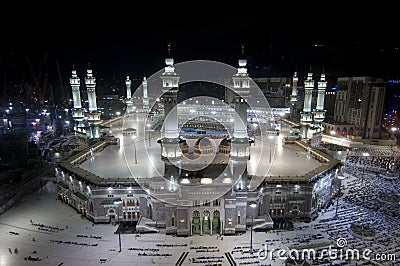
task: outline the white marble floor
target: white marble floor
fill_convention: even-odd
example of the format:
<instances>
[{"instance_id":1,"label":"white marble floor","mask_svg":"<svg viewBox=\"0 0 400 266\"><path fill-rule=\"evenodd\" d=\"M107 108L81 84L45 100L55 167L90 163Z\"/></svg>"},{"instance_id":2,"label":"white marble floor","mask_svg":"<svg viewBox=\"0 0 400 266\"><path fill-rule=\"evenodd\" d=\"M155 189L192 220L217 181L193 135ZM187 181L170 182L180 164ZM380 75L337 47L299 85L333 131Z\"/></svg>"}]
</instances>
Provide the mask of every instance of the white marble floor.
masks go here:
<instances>
[{"instance_id":1,"label":"white marble floor","mask_svg":"<svg viewBox=\"0 0 400 266\"><path fill-rule=\"evenodd\" d=\"M80 165L84 169L105 178L112 177L145 177L162 176L164 173L164 165L160 155L160 145L156 142L160 136L160 132L143 132L147 122L141 116L128 118L124 120L124 126L113 125L113 135L121 140L120 149L116 146L110 146L90 159ZM249 162L247 171L251 175L263 176L267 175L282 176L304 175L314 169L318 168L321 164L302 149L294 145L282 145L282 139L288 134L289 128L286 124L283 124L281 132L279 136L272 140L268 138L262 141L256 136L255 145L251 145L251 158ZM134 140L131 136L122 136L120 129L129 127L138 129L137 136ZM271 163L269 158L271 149Z\"/></svg>"},{"instance_id":2,"label":"white marble floor","mask_svg":"<svg viewBox=\"0 0 400 266\"><path fill-rule=\"evenodd\" d=\"M118 253L119 247L118 235L114 234L116 227L109 224L93 224L79 215L75 210L56 199L57 194L55 185L51 182L36 192L24 198L22 202L0 216L0 265L100 265L102 258L106 260L104 264L111 265L175 265L183 252L190 252L182 265L206 265L206 263L194 263L193 259L201 260L201 257L222 257L222 265L229 265L225 252L229 252L238 264L243 263L247 265L284 265L284 261L277 258L273 259L259 260L256 253L251 258L247 258L250 244L250 230L241 235L219 237L209 235L185 237L177 237L161 233L155 234L145 234L138 236L131 234L125 234L121 236L122 251ZM329 211L323 212L318 219L310 223L296 223L294 229L288 231L278 230L263 232L253 232L253 248L263 250L268 243L268 250L282 248L286 249L302 245L304 239L311 238L306 245L325 246L329 243L335 244L336 239L327 229L325 219L330 219L331 226L335 224L334 214L335 208L331 207ZM350 207L340 200L339 213L344 215L339 220L350 216L346 212ZM33 223L63 229L52 232L39 230L39 226L32 225L30 219ZM208 252L198 252L195 248L201 246L207 247ZM148 255L163 254L169 254L172 256L138 256L144 252ZM156 252L151 251L129 250L129 248L144 249L160 249ZM33 261L23 260L29 256L41 259L41 261ZM101 239L86 237L77 237L77 235L92 236L101 236ZM88 245L65 244L69 241ZM160 244L175 245L172 247L159 247ZM55 239L65 243L54 243ZM369 245L360 240L359 240L360 244ZM383 263L383 265L396 265L389 263ZM320 239L314 239L319 233ZM346 265L355 265L355 261ZM18 248L18 255L13 251ZM97 246L89 246L93 244Z\"/></svg>"}]
</instances>

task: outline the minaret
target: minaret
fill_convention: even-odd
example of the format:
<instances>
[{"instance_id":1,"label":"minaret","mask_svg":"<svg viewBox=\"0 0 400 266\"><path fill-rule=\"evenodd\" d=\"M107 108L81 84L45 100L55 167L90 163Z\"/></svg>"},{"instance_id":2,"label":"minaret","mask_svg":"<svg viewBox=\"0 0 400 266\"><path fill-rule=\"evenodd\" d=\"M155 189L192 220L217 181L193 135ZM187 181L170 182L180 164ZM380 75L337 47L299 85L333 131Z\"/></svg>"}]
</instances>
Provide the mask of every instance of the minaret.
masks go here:
<instances>
[{"instance_id":1,"label":"minaret","mask_svg":"<svg viewBox=\"0 0 400 266\"><path fill-rule=\"evenodd\" d=\"M302 138L307 138L307 132L308 128L311 124L313 122L312 117L311 107L312 99L312 91L314 86L314 82L312 78L313 73L308 73L308 77L307 78L304 82L305 91L304 100L303 112L301 113L301 117L300 122L302 126L302 130L301 135L302 133Z\"/></svg>"},{"instance_id":2,"label":"minaret","mask_svg":"<svg viewBox=\"0 0 400 266\"><path fill-rule=\"evenodd\" d=\"M80 91L80 80L77 75L76 70L72 70L72 76L70 79L70 84L72 89L73 101L73 108L72 112L75 123L75 127L74 128L75 132L80 132L82 131L84 126L83 122L84 116L84 112L82 108L81 102Z\"/></svg>"},{"instance_id":3,"label":"minaret","mask_svg":"<svg viewBox=\"0 0 400 266\"><path fill-rule=\"evenodd\" d=\"M88 132L89 137L92 138L99 138L100 136L100 126L99 128L100 121L100 117L101 113L97 110L96 94L95 89L96 85L96 81L95 77L93 77L92 71L91 69L87 69L87 75L85 79L86 89L87 87L88 98L89 108L88 117L88 121L90 126L90 130Z\"/></svg>"},{"instance_id":4,"label":"minaret","mask_svg":"<svg viewBox=\"0 0 400 266\"><path fill-rule=\"evenodd\" d=\"M126 108L126 113L131 113L133 110L133 102L131 92L131 81L129 77L129 75L127 75L127 77L125 81L127 94L126 100L125 102L127 107Z\"/></svg>"},{"instance_id":5,"label":"minaret","mask_svg":"<svg viewBox=\"0 0 400 266\"><path fill-rule=\"evenodd\" d=\"M146 77L144 77L142 82L143 92L143 107L144 109L148 109L149 107L149 101L147 91L147 81Z\"/></svg>"},{"instance_id":6,"label":"minaret","mask_svg":"<svg viewBox=\"0 0 400 266\"><path fill-rule=\"evenodd\" d=\"M322 130L322 122L324 121L325 117L324 103L325 93L327 83L325 79L325 74L323 73L319 82L318 83L318 88L317 105L315 110L314 111L314 124L318 127L321 132Z\"/></svg>"},{"instance_id":7,"label":"minaret","mask_svg":"<svg viewBox=\"0 0 400 266\"><path fill-rule=\"evenodd\" d=\"M174 60L171 58L166 58L165 60L166 66L164 72L161 76L162 82L162 86L164 110L164 120L163 135L160 141L162 149L161 155L163 159L176 160L182 158L182 153L179 147L179 141L180 141L178 129L177 97L179 86L179 81L180 77L175 71L174 65Z\"/></svg>"},{"instance_id":8,"label":"minaret","mask_svg":"<svg viewBox=\"0 0 400 266\"><path fill-rule=\"evenodd\" d=\"M247 132L247 99L249 95L250 89L250 78L247 72L247 60L243 59L239 59L239 67L237 73L232 77L233 81L233 90L235 94L234 99L235 109L234 128L231 151L231 157L237 159L243 159L247 160L249 157L249 138Z\"/></svg>"},{"instance_id":9,"label":"minaret","mask_svg":"<svg viewBox=\"0 0 400 266\"><path fill-rule=\"evenodd\" d=\"M128 101L126 102L131 101L131 81L129 77L128 75L125 81L127 94L126 101Z\"/></svg>"},{"instance_id":10,"label":"minaret","mask_svg":"<svg viewBox=\"0 0 400 266\"><path fill-rule=\"evenodd\" d=\"M298 119L296 118L297 110L297 97L298 93L297 86L298 81L297 72L295 72L292 81L293 83L292 88L292 92L290 100L292 107L292 119Z\"/></svg>"}]
</instances>

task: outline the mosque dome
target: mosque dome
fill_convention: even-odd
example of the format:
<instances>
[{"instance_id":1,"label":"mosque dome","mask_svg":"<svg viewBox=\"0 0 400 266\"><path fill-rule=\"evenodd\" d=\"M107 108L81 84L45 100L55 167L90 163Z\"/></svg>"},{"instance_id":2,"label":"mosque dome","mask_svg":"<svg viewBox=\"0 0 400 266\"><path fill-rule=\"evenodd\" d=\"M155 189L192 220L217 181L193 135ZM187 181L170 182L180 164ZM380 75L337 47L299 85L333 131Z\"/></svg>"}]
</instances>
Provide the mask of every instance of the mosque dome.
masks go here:
<instances>
[{"instance_id":1,"label":"mosque dome","mask_svg":"<svg viewBox=\"0 0 400 266\"><path fill-rule=\"evenodd\" d=\"M201 137L203 138L198 139L195 144L194 147L194 153L197 154L210 154L214 152L214 143L211 142L213 141L206 137Z\"/></svg>"},{"instance_id":2,"label":"mosque dome","mask_svg":"<svg viewBox=\"0 0 400 266\"><path fill-rule=\"evenodd\" d=\"M179 144L182 154L187 154L189 150L189 145L188 145L186 140L182 140Z\"/></svg>"},{"instance_id":3,"label":"mosque dome","mask_svg":"<svg viewBox=\"0 0 400 266\"><path fill-rule=\"evenodd\" d=\"M230 149L231 145L227 138L225 138L220 142L219 147L219 153L228 154L230 153Z\"/></svg>"}]
</instances>

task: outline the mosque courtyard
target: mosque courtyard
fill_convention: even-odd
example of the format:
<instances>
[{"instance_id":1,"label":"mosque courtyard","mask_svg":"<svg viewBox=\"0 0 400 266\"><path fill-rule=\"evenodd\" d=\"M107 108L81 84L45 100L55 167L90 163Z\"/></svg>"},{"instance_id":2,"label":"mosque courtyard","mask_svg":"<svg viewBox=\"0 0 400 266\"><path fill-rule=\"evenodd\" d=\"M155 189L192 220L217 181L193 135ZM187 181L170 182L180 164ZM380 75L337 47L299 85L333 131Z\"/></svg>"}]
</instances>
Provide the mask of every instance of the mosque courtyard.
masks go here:
<instances>
[{"instance_id":1,"label":"mosque courtyard","mask_svg":"<svg viewBox=\"0 0 400 266\"><path fill-rule=\"evenodd\" d=\"M329 259L326 254L320 259L313 262L319 265L361 265L364 261L365 265L399 265L397 259L400 255L398 244L399 238L395 236L399 230L399 225L394 218L343 200L353 196L350 186L360 181L354 177L349 177L345 180L344 197L339 202L338 215L335 216L336 207L332 206L321 212L317 219L309 223L294 223L294 228L287 230L273 230L266 232L252 232L254 254L250 254L250 244L251 234L249 229L245 234L230 236L209 235L185 237L176 237L162 232L153 234L121 234L121 252L119 252L119 239L116 233L117 225L105 224L93 224L69 206L58 200L56 185L51 181L32 194L25 197L19 204L2 214L0 220L0 265L97 265L101 264L112 265L233 265L232 260L238 265L285 265L285 261L278 257L278 249L296 249L310 248L321 249L329 246L336 247L336 241L340 238L346 238L348 247L361 249L370 248L374 253L385 254L396 254L391 260L375 262L370 261ZM350 231L350 226L354 221L369 222L377 235L374 242L353 236ZM276 250L267 259L263 258L264 253L256 253L260 249L269 251Z\"/></svg>"}]
</instances>

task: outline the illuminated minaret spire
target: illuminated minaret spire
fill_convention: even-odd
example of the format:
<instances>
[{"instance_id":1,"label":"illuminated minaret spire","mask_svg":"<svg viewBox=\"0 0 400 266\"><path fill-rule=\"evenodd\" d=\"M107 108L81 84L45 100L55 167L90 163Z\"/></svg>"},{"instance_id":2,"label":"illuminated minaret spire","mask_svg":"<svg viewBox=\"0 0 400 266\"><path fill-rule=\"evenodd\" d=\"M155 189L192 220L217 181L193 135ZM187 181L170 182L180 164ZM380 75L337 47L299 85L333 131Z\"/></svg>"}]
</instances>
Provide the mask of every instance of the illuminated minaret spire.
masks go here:
<instances>
[{"instance_id":1,"label":"illuminated minaret spire","mask_svg":"<svg viewBox=\"0 0 400 266\"><path fill-rule=\"evenodd\" d=\"M70 83L72 88L73 100L73 108L79 109L83 106L81 106L80 87L80 80L77 75L76 70L72 70L72 76L70 79Z\"/></svg>"},{"instance_id":2,"label":"illuminated minaret spire","mask_svg":"<svg viewBox=\"0 0 400 266\"><path fill-rule=\"evenodd\" d=\"M314 86L314 82L312 77L313 75L312 73L308 73L307 79L304 82L304 86L305 90L304 99L303 112L301 113L301 117L300 122L302 126L302 130L301 134L303 138L307 138L308 136L307 135L308 129L312 122L312 111L311 107L312 99L312 91Z\"/></svg>"},{"instance_id":3,"label":"illuminated minaret spire","mask_svg":"<svg viewBox=\"0 0 400 266\"><path fill-rule=\"evenodd\" d=\"M75 121L75 131L81 131L83 126L84 113L82 107L81 103L80 90L80 80L78 76L77 75L76 70L72 70L72 75L70 79L70 84L72 88L73 102L73 107L72 111L73 117Z\"/></svg>"},{"instance_id":4,"label":"illuminated minaret spire","mask_svg":"<svg viewBox=\"0 0 400 266\"><path fill-rule=\"evenodd\" d=\"M131 99L131 81L129 77L129 74L126 78L125 83L126 84L127 98L126 96L127 101L130 101Z\"/></svg>"},{"instance_id":5,"label":"illuminated minaret spire","mask_svg":"<svg viewBox=\"0 0 400 266\"><path fill-rule=\"evenodd\" d=\"M126 90L127 96L125 102L127 106L126 109L126 113L131 113L133 110L133 104L131 92L131 81L129 77L129 75L127 75L125 82L126 86Z\"/></svg>"},{"instance_id":6,"label":"illuminated minaret spire","mask_svg":"<svg viewBox=\"0 0 400 266\"><path fill-rule=\"evenodd\" d=\"M321 74L321 78L319 82L318 83L318 93L316 110L319 111L323 111L324 109L324 104L325 92L327 84L326 80L325 79L325 74Z\"/></svg>"},{"instance_id":7,"label":"illuminated minaret spire","mask_svg":"<svg viewBox=\"0 0 400 266\"><path fill-rule=\"evenodd\" d=\"M298 81L297 72L295 72L293 78L292 92L290 100L292 107L292 114L293 118L295 118L297 110L297 100L298 92L297 87Z\"/></svg>"},{"instance_id":8,"label":"illuminated minaret spire","mask_svg":"<svg viewBox=\"0 0 400 266\"><path fill-rule=\"evenodd\" d=\"M235 99L235 113L234 128L234 138L248 138L247 131L247 98L249 94L250 86L250 79L248 75L246 65L247 67L247 60L241 59L239 62L239 66L238 71L233 77L233 88L236 94Z\"/></svg>"},{"instance_id":9,"label":"illuminated minaret spire","mask_svg":"<svg viewBox=\"0 0 400 266\"><path fill-rule=\"evenodd\" d=\"M175 72L174 61L171 55L171 42L168 43L168 55L165 61L166 65L163 72L160 77L162 82L161 86L162 93L163 93L161 97L164 108L164 122L161 131L161 138L157 141L161 146L161 158L164 162L165 168L165 175L169 180L164 184L168 186L170 191L174 191L175 187L174 185L181 174L181 167L180 167L183 156L181 146L186 141L181 137L179 136L178 119L178 106L177 95L179 88L180 75ZM147 82L145 78L143 81L143 98L146 96L144 91L147 90Z\"/></svg>"},{"instance_id":10,"label":"illuminated minaret spire","mask_svg":"<svg viewBox=\"0 0 400 266\"><path fill-rule=\"evenodd\" d=\"M147 90L147 81L146 77L144 77L142 82L143 92L143 108L147 109L149 106L149 102Z\"/></svg>"},{"instance_id":11,"label":"illuminated minaret spire","mask_svg":"<svg viewBox=\"0 0 400 266\"><path fill-rule=\"evenodd\" d=\"M148 97L147 92L147 81L146 77L144 77L142 82L143 88L143 97L144 99Z\"/></svg>"},{"instance_id":12,"label":"illuminated minaret spire","mask_svg":"<svg viewBox=\"0 0 400 266\"><path fill-rule=\"evenodd\" d=\"M234 99L235 112L234 123L234 127L231 151L231 157L234 159L247 160L249 157L249 139L247 131L247 99L249 95L250 91L250 82L251 80L247 72L247 60L243 59L239 59L239 66L236 74L234 74L232 78L233 82L233 90L235 94ZM242 44L242 57L244 52L244 47Z\"/></svg>"},{"instance_id":13,"label":"illuminated minaret spire","mask_svg":"<svg viewBox=\"0 0 400 266\"><path fill-rule=\"evenodd\" d=\"M166 65L165 70L161 77L162 81L162 90L164 93L163 97L164 101L164 119L165 119L164 137L169 138L178 138L178 126L177 107L176 109L177 101L177 93L179 88L178 85L180 77L175 73L175 69L173 66L174 60L171 58L167 58L165 61Z\"/></svg>"},{"instance_id":14,"label":"illuminated minaret spire","mask_svg":"<svg viewBox=\"0 0 400 266\"><path fill-rule=\"evenodd\" d=\"M325 79L325 74L323 73L322 72L320 80L318 83L318 92L316 109L314 111L314 122L315 126L319 128L319 130L322 130L322 122L324 121L325 117L324 103L325 93L327 83Z\"/></svg>"},{"instance_id":15,"label":"illuminated minaret spire","mask_svg":"<svg viewBox=\"0 0 400 266\"><path fill-rule=\"evenodd\" d=\"M100 116L101 114L97 109L96 94L95 89L96 85L96 81L95 77L94 77L91 69L87 69L87 75L85 79L85 84L87 89L88 97L89 109L88 116L88 120L90 127L90 129L87 133L90 138L99 138L100 136L100 126L99 128L100 120Z\"/></svg>"},{"instance_id":16,"label":"illuminated minaret spire","mask_svg":"<svg viewBox=\"0 0 400 266\"><path fill-rule=\"evenodd\" d=\"M165 63L166 65L164 71L161 75L163 96L162 96L164 107L164 123L162 133L162 137L160 141L162 149L162 158L166 159L166 158L173 161L178 160L182 157L182 153L179 144L180 139L179 136L178 122L177 101L177 95L179 88L179 83L180 77L175 71L173 58L166 58ZM170 56L171 44L168 42L168 52ZM144 84L147 90L147 80Z\"/></svg>"},{"instance_id":17,"label":"illuminated minaret spire","mask_svg":"<svg viewBox=\"0 0 400 266\"><path fill-rule=\"evenodd\" d=\"M93 112L97 111L96 93L95 91L96 81L95 77L93 77L92 71L91 69L87 69L87 75L85 79L85 82L87 90L88 98L89 112Z\"/></svg>"},{"instance_id":18,"label":"illuminated minaret spire","mask_svg":"<svg viewBox=\"0 0 400 266\"><path fill-rule=\"evenodd\" d=\"M305 91L304 101L303 112L311 112L312 96L312 91L314 86L314 82L312 78L313 73L308 73L308 75L307 79L304 83Z\"/></svg>"},{"instance_id":19,"label":"illuminated minaret spire","mask_svg":"<svg viewBox=\"0 0 400 266\"><path fill-rule=\"evenodd\" d=\"M298 96L297 85L298 81L297 72L295 72L293 78L293 85L291 97L292 98L291 101L297 101L297 94Z\"/></svg>"}]
</instances>

